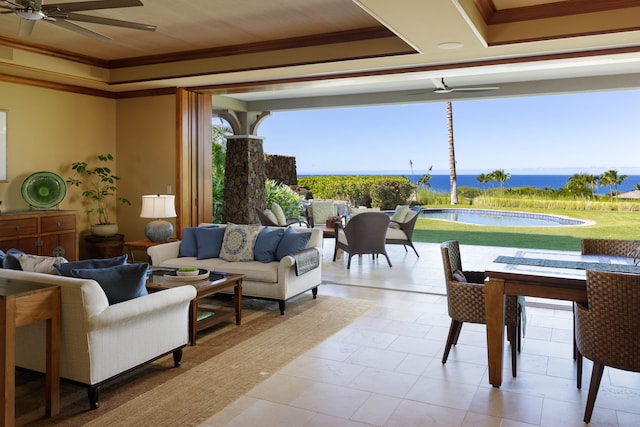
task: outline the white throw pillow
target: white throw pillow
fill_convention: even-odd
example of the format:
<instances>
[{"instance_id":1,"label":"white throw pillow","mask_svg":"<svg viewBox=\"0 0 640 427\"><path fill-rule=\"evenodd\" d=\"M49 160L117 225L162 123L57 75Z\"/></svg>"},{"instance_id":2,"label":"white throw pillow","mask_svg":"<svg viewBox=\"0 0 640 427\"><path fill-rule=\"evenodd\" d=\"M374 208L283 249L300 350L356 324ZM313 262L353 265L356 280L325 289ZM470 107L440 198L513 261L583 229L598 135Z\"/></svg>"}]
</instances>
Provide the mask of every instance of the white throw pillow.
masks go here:
<instances>
[{"instance_id":1,"label":"white throw pillow","mask_svg":"<svg viewBox=\"0 0 640 427\"><path fill-rule=\"evenodd\" d=\"M23 271L51 274L58 274L56 269L54 268L54 264L67 263L68 261L63 257L55 257L41 256L26 254L22 254L18 256L21 267Z\"/></svg>"},{"instance_id":2,"label":"white throw pillow","mask_svg":"<svg viewBox=\"0 0 640 427\"><path fill-rule=\"evenodd\" d=\"M262 226L246 225L227 224L224 235L219 258L229 262L240 261L254 261L254 249L256 240L259 232Z\"/></svg>"},{"instance_id":3,"label":"white throw pillow","mask_svg":"<svg viewBox=\"0 0 640 427\"><path fill-rule=\"evenodd\" d=\"M263 212L266 217L273 223L275 224L279 224L278 220L276 216L273 211L269 209L265 209Z\"/></svg>"},{"instance_id":4,"label":"white throw pillow","mask_svg":"<svg viewBox=\"0 0 640 427\"><path fill-rule=\"evenodd\" d=\"M389 226L393 228L399 229L400 227L398 223L404 222L408 211L409 211L409 205L397 205L393 215L390 220L391 221Z\"/></svg>"},{"instance_id":5,"label":"white throw pillow","mask_svg":"<svg viewBox=\"0 0 640 427\"><path fill-rule=\"evenodd\" d=\"M283 226L287 225L286 222L286 217L283 210L280 205L274 202L275 203L272 203L271 209L277 220L276 223L281 226Z\"/></svg>"}]
</instances>

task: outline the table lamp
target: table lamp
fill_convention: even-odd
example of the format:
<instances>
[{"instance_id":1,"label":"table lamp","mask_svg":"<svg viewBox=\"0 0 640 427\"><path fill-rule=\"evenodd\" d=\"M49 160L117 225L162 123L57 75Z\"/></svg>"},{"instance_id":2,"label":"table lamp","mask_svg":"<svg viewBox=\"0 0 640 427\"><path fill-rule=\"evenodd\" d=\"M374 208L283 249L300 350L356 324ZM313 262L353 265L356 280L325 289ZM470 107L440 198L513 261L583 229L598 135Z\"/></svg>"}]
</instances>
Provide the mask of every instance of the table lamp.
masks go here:
<instances>
[{"instance_id":1,"label":"table lamp","mask_svg":"<svg viewBox=\"0 0 640 427\"><path fill-rule=\"evenodd\" d=\"M156 218L145 226L145 235L151 242L164 242L169 239L173 232L173 227L170 222L162 220L161 218L171 218L177 216L174 205L175 199L175 195L142 195L142 206L140 216L142 218Z\"/></svg>"}]
</instances>

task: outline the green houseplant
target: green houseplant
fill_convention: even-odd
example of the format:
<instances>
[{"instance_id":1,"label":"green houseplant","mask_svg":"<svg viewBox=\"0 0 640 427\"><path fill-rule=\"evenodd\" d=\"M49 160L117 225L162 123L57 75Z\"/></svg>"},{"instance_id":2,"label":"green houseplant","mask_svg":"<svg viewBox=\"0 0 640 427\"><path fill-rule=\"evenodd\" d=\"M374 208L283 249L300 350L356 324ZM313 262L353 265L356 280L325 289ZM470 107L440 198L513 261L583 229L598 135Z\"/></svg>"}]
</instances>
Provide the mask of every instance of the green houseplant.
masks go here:
<instances>
[{"instance_id":1,"label":"green houseplant","mask_svg":"<svg viewBox=\"0 0 640 427\"><path fill-rule=\"evenodd\" d=\"M109 211L114 202L117 203L131 205L131 203L128 199L116 196L116 183L121 179L112 173L111 169L106 165L115 159L111 154L97 155L97 158L100 163L94 167L83 161L71 163L71 169L74 173L74 177L69 177L66 181L68 185L78 187L83 187L82 196L93 206L84 211L89 216L96 214L98 222L92 225L92 234L103 236L115 235L117 232L117 224L111 223L109 216Z\"/></svg>"}]
</instances>

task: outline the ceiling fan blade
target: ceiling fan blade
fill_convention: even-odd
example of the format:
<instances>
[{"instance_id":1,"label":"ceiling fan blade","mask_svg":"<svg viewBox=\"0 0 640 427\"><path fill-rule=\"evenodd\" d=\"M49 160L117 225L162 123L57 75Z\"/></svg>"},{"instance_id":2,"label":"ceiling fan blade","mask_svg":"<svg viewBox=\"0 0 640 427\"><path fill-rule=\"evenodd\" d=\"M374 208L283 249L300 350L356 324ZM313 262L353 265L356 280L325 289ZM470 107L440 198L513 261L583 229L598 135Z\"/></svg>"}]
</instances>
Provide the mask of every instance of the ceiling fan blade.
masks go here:
<instances>
[{"instance_id":1,"label":"ceiling fan blade","mask_svg":"<svg viewBox=\"0 0 640 427\"><path fill-rule=\"evenodd\" d=\"M107 41L112 39L100 33L94 31L64 20L65 19L57 19L54 21L46 21L68 30L102 41Z\"/></svg>"},{"instance_id":2,"label":"ceiling fan blade","mask_svg":"<svg viewBox=\"0 0 640 427\"><path fill-rule=\"evenodd\" d=\"M25 18L20 18L20 20L18 34L19 37L27 37L31 35L33 31L36 21L24 19Z\"/></svg>"},{"instance_id":3,"label":"ceiling fan blade","mask_svg":"<svg viewBox=\"0 0 640 427\"><path fill-rule=\"evenodd\" d=\"M55 18L58 18L76 21L92 23L122 27L131 29L135 29L149 31L155 31L157 27L153 25L132 22L94 16L71 13L55 13L53 12L48 15Z\"/></svg>"},{"instance_id":4,"label":"ceiling fan blade","mask_svg":"<svg viewBox=\"0 0 640 427\"><path fill-rule=\"evenodd\" d=\"M494 90L501 89L498 87L491 87L488 86L484 87L469 87L449 88L448 91L451 92L481 92Z\"/></svg>"},{"instance_id":5,"label":"ceiling fan blade","mask_svg":"<svg viewBox=\"0 0 640 427\"><path fill-rule=\"evenodd\" d=\"M20 9L24 9L25 7L24 5L8 0L3 0L3 4L4 3L8 5L12 7L11 8ZM0 7L6 8L10 8L8 6L1 6L0 4Z\"/></svg>"},{"instance_id":6,"label":"ceiling fan blade","mask_svg":"<svg viewBox=\"0 0 640 427\"><path fill-rule=\"evenodd\" d=\"M72 12L105 9L144 6L141 0L95 0L95 1L75 2L68 3L48 4L42 6L42 10L46 12L52 11L65 12Z\"/></svg>"}]
</instances>

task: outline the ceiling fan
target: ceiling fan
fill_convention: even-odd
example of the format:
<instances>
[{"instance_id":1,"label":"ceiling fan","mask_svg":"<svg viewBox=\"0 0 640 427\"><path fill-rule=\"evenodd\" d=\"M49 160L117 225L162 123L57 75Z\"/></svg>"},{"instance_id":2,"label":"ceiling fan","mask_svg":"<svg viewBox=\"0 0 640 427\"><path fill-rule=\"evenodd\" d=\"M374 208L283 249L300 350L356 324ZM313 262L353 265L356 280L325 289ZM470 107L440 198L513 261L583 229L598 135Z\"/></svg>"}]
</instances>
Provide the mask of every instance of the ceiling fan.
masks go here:
<instances>
[{"instance_id":1,"label":"ceiling fan","mask_svg":"<svg viewBox=\"0 0 640 427\"><path fill-rule=\"evenodd\" d=\"M433 79L432 80L436 88L433 91L434 93L443 94L454 92L481 92L494 90L501 89L495 86L471 87L451 87L445 84L444 78L439 79L441 80Z\"/></svg>"},{"instance_id":2,"label":"ceiling fan","mask_svg":"<svg viewBox=\"0 0 640 427\"><path fill-rule=\"evenodd\" d=\"M141 0L98 0L44 5L42 0L0 0L0 14L15 13L20 19L18 37L26 37L31 35L36 22L41 20L78 33L100 40L110 40L111 38L97 32L68 21L78 21L148 31L155 31L156 26L132 22L75 13L79 11L87 11L138 6L144 6Z\"/></svg>"}]
</instances>

